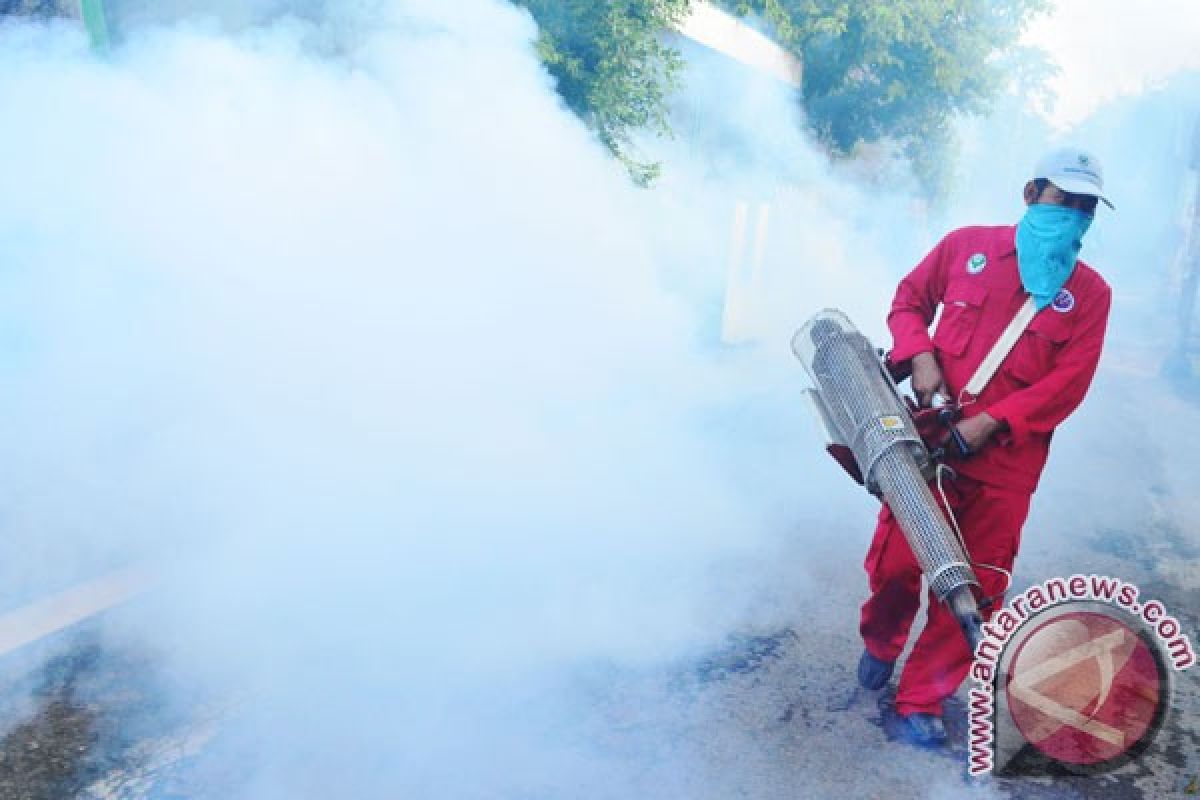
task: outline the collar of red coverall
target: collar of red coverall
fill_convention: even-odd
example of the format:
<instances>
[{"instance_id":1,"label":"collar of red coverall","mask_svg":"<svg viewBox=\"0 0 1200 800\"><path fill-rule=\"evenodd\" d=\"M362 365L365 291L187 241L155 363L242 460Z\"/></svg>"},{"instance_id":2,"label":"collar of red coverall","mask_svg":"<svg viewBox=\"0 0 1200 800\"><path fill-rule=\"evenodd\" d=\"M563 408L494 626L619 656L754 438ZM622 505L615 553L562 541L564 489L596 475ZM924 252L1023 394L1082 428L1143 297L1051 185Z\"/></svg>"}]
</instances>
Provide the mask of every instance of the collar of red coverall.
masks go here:
<instances>
[{"instance_id":1,"label":"collar of red coverall","mask_svg":"<svg viewBox=\"0 0 1200 800\"><path fill-rule=\"evenodd\" d=\"M1016 256L1017 252L1015 240L1017 225L1011 226L1012 234L1010 247L1001 254L1004 257Z\"/></svg>"}]
</instances>

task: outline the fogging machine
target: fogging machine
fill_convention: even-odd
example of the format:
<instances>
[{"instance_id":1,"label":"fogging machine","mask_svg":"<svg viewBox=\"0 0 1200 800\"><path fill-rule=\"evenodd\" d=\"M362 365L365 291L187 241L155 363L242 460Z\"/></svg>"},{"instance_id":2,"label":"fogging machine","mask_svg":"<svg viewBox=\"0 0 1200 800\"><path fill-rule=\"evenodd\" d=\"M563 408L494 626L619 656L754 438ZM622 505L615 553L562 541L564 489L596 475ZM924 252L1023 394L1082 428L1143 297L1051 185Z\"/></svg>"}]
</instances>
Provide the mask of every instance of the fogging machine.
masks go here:
<instances>
[{"instance_id":1,"label":"fogging machine","mask_svg":"<svg viewBox=\"0 0 1200 800\"><path fill-rule=\"evenodd\" d=\"M941 453L922 438L922 428L932 441L935 427L954 437L954 407L919 411L921 429L912 412L916 408L902 396L884 355L838 310L827 309L815 315L792 337L792 349L811 379L814 387L805 391L827 437L827 449L866 489L889 506L938 601L949 604L973 652L981 637L982 617L973 587L980 586L960 537L939 508L929 484L935 477ZM956 445L967 454L964 441Z\"/></svg>"}]
</instances>

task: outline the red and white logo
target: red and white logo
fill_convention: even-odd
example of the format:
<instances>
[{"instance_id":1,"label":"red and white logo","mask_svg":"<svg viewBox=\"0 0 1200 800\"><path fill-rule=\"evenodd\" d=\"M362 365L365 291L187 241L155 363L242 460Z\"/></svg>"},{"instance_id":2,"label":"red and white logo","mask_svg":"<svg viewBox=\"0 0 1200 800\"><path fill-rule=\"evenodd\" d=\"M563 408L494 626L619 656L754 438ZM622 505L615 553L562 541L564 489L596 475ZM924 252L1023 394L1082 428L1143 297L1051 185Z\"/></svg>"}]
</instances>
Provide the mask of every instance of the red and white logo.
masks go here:
<instances>
[{"instance_id":1,"label":"red and white logo","mask_svg":"<svg viewBox=\"0 0 1200 800\"><path fill-rule=\"evenodd\" d=\"M1168 691L1155 646L1119 616L1099 611L1072 611L1038 624L1021 642L1008 665L1005 691L1012 720L1026 741L1051 758L1068 765L1095 766L1121 758L1153 738L1161 721Z\"/></svg>"}]
</instances>

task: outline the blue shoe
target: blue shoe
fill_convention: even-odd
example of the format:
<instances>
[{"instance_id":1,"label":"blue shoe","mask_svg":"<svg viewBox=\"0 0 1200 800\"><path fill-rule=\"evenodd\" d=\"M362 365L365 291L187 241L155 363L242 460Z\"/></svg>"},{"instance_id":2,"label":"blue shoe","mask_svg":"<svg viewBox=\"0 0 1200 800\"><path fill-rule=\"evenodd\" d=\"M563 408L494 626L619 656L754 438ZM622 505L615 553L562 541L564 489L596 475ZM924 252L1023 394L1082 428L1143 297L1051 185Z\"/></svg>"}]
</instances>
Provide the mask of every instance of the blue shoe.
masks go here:
<instances>
[{"instance_id":1,"label":"blue shoe","mask_svg":"<svg viewBox=\"0 0 1200 800\"><path fill-rule=\"evenodd\" d=\"M859 661L857 674L859 683L862 687L871 690L877 690L886 685L893 672L894 662L887 662L877 659L864 649L863 653Z\"/></svg>"},{"instance_id":2,"label":"blue shoe","mask_svg":"<svg viewBox=\"0 0 1200 800\"><path fill-rule=\"evenodd\" d=\"M946 743L947 737L942 718L936 715L927 713L915 713L910 715L902 717L904 737L913 744L923 747L938 747Z\"/></svg>"}]
</instances>

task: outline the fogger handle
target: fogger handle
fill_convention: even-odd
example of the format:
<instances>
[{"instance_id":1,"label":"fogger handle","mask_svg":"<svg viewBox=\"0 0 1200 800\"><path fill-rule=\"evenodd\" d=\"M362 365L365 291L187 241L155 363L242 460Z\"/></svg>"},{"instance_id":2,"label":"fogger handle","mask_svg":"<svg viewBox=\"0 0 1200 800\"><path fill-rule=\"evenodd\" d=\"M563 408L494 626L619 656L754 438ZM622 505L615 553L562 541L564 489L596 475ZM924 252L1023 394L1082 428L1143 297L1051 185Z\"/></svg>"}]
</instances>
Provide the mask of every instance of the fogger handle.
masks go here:
<instances>
[{"instance_id":1,"label":"fogger handle","mask_svg":"<svg viewBox=\"0 0 1200 800\"><path fill-rule=\"evenodd\" d=\"M970 457L974 452L956 426L956 422L958 417L958 411L956 407L947 406L938 411L938 418L949 430L951 439L960 456L964 458Z\"/></svg>"},{"instance_id":2,"label":"fogger handle","mask_svg":"<svg viewBox=\"0 0 1200 800\"><path fill-rule=\"evenodd\" d=\"M973 455L974 451L955 426L960 416L960 408L952 402L935 409L922 409L910 402L909 407L921 435L934 458L940 461L946 454L946 450L936 441L940 438L935 426L931 426L927 421L931 415L935 417L940 426L948 429L951 442L961 458L967 458ZM912 359L899 362L892 361L891 353L879 349L879 353L887 370L896 384L910 378L912 373Z\"/></svg>"}]
</instances>

